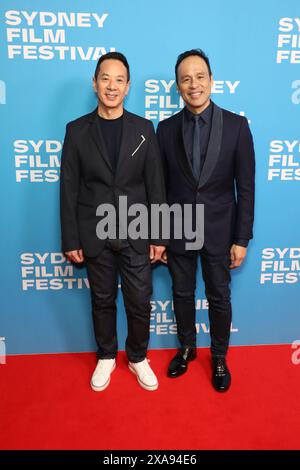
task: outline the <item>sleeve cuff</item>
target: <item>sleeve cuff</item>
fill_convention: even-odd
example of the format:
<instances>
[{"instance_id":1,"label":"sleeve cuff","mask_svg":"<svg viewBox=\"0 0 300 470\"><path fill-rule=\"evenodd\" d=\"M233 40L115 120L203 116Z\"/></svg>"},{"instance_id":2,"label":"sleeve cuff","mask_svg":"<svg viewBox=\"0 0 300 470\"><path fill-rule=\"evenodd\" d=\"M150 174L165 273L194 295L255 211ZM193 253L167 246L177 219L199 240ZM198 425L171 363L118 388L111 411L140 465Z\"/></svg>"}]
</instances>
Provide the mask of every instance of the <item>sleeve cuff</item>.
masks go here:
<instances>
[{"instance_id":1,"label":"sleeve cuff","mask_svg":"<svg viewBox=\"0 0 300 470\"><path fill-rule=\"evenodd\" d=\"M248 246L249 240L247 239L236 239L232 242L235 244L239 246L246 247Z\"/></svg>"}]
</instances>

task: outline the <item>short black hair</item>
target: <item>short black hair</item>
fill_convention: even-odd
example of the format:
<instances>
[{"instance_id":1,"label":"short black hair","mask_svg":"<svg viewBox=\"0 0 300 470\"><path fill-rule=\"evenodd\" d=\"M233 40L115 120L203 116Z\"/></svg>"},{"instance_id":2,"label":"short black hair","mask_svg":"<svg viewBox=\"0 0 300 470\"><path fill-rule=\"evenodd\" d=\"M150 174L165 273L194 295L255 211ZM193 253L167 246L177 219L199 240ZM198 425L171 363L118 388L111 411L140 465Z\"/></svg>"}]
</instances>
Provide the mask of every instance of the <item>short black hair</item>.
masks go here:
<instances>
[{"instance_id":1,"label":"short black hair","mask_svg":"<svg viewBox=\"0 0 300 470\"><path fill-rule=\"evenodd\" d=\"M207 56L202 49L192 49L182 53L178 56L175 68L176 83L178 83L178 75L177 77L178 68L181 62L186 58L190 56L197 56L204 60L208 68L210 78L212 74L209 60Z\"/></svg>"},{"instance_id":2,"label":"short black hair","mask_svg":"<svg viewBox=\"0 0 300 470\"><path fill-rule=\"evenodd\" d=\"M122 53L118 52L109 52L109 53L102 55L99 59L97 63L94 76L95 80L97 80L97 78L101 64L104 60L115 59L113 60L118 60L123 63L127 70L127 82L129 82L130 78L130 71L128 62L126 58Z\"/></svg>"}]
</instances>

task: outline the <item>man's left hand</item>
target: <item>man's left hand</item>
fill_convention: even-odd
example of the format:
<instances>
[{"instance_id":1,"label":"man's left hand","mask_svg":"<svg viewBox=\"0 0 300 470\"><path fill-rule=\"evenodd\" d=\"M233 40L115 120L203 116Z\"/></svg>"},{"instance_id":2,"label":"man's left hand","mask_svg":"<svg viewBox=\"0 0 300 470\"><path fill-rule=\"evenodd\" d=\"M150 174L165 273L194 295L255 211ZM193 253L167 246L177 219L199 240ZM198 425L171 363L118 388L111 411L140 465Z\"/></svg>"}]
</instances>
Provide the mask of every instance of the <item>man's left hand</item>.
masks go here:
<instances>
[{"instance_id":1,"label":"man's left hand","mask_svg":"<svg viewBox=\"0 0 300 470\"><path fill-rule=\"evenodd\" d=\"M247 249L248 248L233 244L230 251L231 263L229 267L231 268L229 269L234 269L240 266L244 260L246 256L247 252Z\"/></svg>"},{"instance_id":2,"label":"man's left hand","mask_svg":"<svg viewBox=\"0 0 300 470\"><path fill-rule=\"evenodd\" d=\"M166 249L166 247L164 246L150 245L150 252L149 254L151 263L154 263L161 260L163 254Z\"/></svg>"}]
</instances>

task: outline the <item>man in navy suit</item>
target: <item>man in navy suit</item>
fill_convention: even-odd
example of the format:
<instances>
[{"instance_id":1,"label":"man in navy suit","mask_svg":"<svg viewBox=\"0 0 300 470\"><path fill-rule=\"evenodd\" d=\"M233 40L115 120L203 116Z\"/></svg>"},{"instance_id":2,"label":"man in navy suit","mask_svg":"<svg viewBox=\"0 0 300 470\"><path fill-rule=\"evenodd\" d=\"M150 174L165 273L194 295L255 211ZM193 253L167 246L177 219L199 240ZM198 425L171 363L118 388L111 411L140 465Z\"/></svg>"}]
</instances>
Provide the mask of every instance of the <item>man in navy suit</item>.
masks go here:
<instances>
[{"instance_id":1,"label":"man in navy suit","mask_svg":"<svg viewBox=\"0 0 300 470\"><path fill-rule=\"evenodd\" d=\"M177 324L180 349L169 365L168 377L178 377L187 371L188 362L196 358L195 297L197 260L200 256L206 295L209 305L209 312L212 364L212 384L217 391L227 391L231 383L231 377L225 358L228 349L232 314L230 292L230 270L240 266L246 255L248 242L252 237L252 230L254 214L254 184L255 166L253 142L247 119L218 107L210 98L213 81L209 60L202 50L195 49L179 54L175 68L177 87L186 105L182 111L159 123L157 133L165 167L168 203L192 204L194 208L198 204L204 204L204 244L201 250L186 250L186 239L171 239L168 247L167 260L173 283L174 308Z\"/></svg>"},{"instance_id":2,"label":"man in navy suit","mask_svg":"<svg viewBox=\"0 0 300 470\"><path fill-rule=\"evenodd\" d=\"M157 390L158 383L146 357L149 338L150 312L150 299L152 291L150 262L159 261L165 248L161 239L152 240L126 236L127 227L122 227L121 218L127 214L122 213L120 198L127 197L127 205L139 204L148 205L165 203L165 188L160 153L153 125L150 121L124 110L124 100L130 85L130 72L128 63L123 53L111 52L101 57L97 64L93 81L93 86L98 98L98 106L94 111L68 124L62 153L61 174L61 210L62 248L69 260L76 263L85 261L91 290L94 330L97 343L97 365L91 380L91 386L94 391L103 391L109 385L111 374L115 367L118 347L116 325L116 299L118 288L118 274L120 274L128 325L126 349L130 370L135 374L140 385L147 390ZM120 216L108 237L100 238L97 229L102 220L97 208L111 206Z\"/></svg>"}]
</instances>

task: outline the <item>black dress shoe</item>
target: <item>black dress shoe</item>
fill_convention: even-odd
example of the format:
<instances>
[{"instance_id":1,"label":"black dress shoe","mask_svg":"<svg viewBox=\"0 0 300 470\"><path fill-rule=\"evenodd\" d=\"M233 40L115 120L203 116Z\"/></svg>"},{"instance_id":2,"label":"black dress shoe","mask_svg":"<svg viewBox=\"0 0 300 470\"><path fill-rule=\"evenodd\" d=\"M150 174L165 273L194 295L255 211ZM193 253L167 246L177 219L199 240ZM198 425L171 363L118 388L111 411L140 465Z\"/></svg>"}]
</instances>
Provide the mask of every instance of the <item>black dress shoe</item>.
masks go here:
<instances>
[{"instance_id":1,"label":"black dress shoe","mask_svg":"<svg viewBox=\"0 0 300 470\"><path fill-rule=\"evenodd\" d=\"M170 363L168 370L168 374L167 372L168 377L175 378L180 376L186 372L188 367L188 362L193 360L197 357L197 353L195 348L181 348L175 356Z\"/></svg>"},{"instance_id":2,"label":"black dress shoe","mask_svg":"<svg viewBox=\"0 0 300 470\"><path fill-rule=\"evenodd\" d=\"M226 363L225 357L213 357L212 360L212 370L213 368L212 377L212 384L215 389L219 392L224 392L228 390L230 386L231 382L231 375Z\"/></svg>"}]
</instances>

